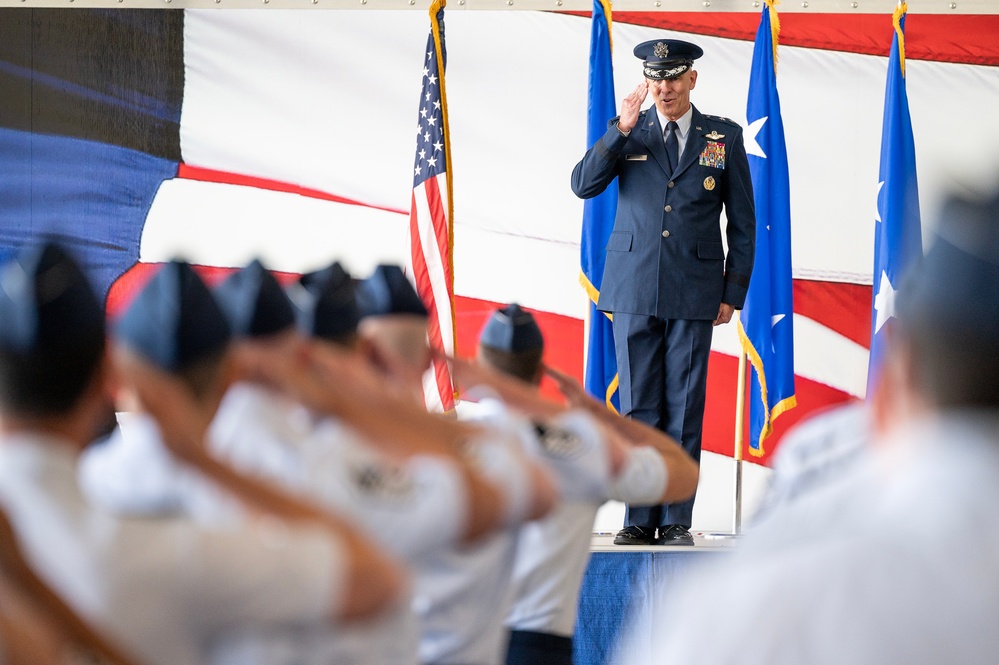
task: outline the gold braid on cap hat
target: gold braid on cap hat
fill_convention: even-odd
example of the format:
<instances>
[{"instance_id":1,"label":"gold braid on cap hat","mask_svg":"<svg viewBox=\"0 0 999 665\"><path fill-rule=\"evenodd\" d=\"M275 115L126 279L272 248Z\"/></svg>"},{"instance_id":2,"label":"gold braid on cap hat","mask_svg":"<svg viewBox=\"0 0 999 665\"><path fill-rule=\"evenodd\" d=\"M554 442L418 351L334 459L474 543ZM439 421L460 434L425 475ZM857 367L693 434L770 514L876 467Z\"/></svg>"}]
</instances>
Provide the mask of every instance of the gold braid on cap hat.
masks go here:
<instances>
[{"instance_id":1,"label":"gold braid on cap hat","mask_svg":"<svg viewBox=\"0 0 999 665\"><path fill-rule=\"evenodd\" d=\"M691 68L691 63L684 63L669 69L658 69L647 66L644 67L644 74L646 78L659 80L677 77Z\"/></svg>"}]
</instances>

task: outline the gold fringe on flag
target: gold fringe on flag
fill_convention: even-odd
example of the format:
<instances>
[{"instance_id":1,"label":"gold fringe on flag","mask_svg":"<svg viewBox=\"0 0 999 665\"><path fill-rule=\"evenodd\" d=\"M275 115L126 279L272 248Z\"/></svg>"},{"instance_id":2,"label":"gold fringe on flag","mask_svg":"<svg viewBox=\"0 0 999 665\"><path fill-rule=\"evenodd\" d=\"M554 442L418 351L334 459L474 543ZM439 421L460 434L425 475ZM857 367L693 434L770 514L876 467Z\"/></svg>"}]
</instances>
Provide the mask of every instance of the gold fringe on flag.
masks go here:
<instances>
[{"instance_id":1,"label":"gold fringe on flag","mask_svg":"<svg viewBox=\"0 0 999 665\"><path fill-rule=\"evenodd\" d=\"M772 44L774 68L775 76L777 72L778 50L780 27L780 23L778 14L776 10L776 5L780 4L779 0L765 0L767 6L770 10L769 14L771 27Z\"/></svg>"},{"instance_id":2,"label":"gold fringe on flag","mask_svg":"<svg viewBox=\"0 0 999 665\"><path fill-rule=\"evenodd\" d=\"M902 17L906 15L907 11L907 3L903 2L899 2L892 16L894 28L898 38L900 64L902 77L905 78L905 58L904 35L900 22Z\"/></svg>"}]
</instances>

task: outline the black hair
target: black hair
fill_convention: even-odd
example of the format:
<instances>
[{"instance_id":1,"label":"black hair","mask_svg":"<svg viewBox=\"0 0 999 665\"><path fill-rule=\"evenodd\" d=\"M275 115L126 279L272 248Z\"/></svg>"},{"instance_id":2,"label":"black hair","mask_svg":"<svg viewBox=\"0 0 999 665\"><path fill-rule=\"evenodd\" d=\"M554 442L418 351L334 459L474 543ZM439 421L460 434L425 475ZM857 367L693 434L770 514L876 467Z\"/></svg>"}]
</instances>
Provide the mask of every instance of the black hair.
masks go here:
<instances>
[{"instance_id":1,"label":"black hair","mask_svg":"<svg viewBox=\"0 0 999 665\"><path fill-rule=\"evenodd\" d=\"M501 351L485 345L479 345L479 352L488 365L506 374L532 384L536 382L540 372L543 349L530 349L518 352Z\"/></svg>"},{"instance_id":2,"label":"black hair","mask_svg":"<svg viewBox=\"0 0 999 665\"><path fill-rule=\"evenodd\" d=\"M105 340L103 335L89 335L67 341L56 347L39 347L27 353L20 353L7 349L0 350L0 407L6 412L21 416L42 417L63 415L74 408L96 375L105 352Z\"/></svg>"}]
</instances>

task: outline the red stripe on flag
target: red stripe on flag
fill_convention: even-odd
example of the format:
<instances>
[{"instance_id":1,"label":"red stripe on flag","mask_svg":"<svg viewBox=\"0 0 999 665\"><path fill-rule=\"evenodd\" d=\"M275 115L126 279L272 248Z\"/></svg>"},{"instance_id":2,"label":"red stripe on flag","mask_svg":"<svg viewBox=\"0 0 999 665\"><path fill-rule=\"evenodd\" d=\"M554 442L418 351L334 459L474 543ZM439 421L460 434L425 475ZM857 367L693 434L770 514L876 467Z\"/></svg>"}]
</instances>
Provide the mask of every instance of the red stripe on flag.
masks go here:
<instances>
[{"instance_id":1,"label":"red stripe on flag","mask_svg":"<svg viewBox=\"0 0 999 665\"><path fill-rule=\"evenodd\" d=\"M271 191L296 194L305 197L377 209L400 214L407 214L405 210L370 204L318 190L276 180L193 166L181 162L178 171L178 178L197 181L251 187Z\"/></svg>"},{"instance_id":2,"label":"red stripe on flag","mask_svg":"<svg viewBox=\"0 0 999 665\"><path fill-rule=\"evenodd\" d=\"M710 352L706 400L702 437L702 450L732 457L734 453L735 416L738 370L738 358L717 352ZM749 451L749 418L745 419L743 460L768 465L774 452L778 450L781 439L792 426L820 410L836 405L856 400L854 396L822 383L797 375L795 379L795 391L798 407L786 412L774 422L774 431L764 444L764 456L752 457Z\"/></svg>"},{"instance_id":3,"label":"red stripe on flag","mask_svg":"<svg viewBox=\"0 0 999 665\"><path fill-rule=\"evenodd\" d=\"M906 19L906 59L999 66L999 15L909 14ZM854 13L822 14L781 12L780 46L795 46L882 56L888 56L892 32L891 13L867 14ZM614 11L614 23L627 23L689 33L752 41L759 25L760 12L636 12ZM591 12L567 12L588 18Z\"/></svg>"},{"instance_id":4,"label":"red stripe on flag","mask_svg":"<svg viewBox=\"0 0 999 665\"><path fill-rule=\"evenodd\" d=\"M712 351L710 358L703 440L703 450L731 456L733 452L737 358ZM583 323L580 319L552 313L528 309L534 315L546 341L544 362L570 374L582 383L583 365ZM799 375L796 379L796 391L799 407L788 412L775 422L775 433L767 442L764 458L750 458L745 450L744 459L756 463L768 463L784 434L791 426L819 410L856 399L847 393ZM467 297L455 296L458 346L455 354L464 357L475 357L479 332L492 312L509 303L499 303ZM136 265L112 285L107 302L108 316L113 317L122 311L161 264L141 264ZM209 285L216 284L235 269L195 265L195 269ZM822 282L809 282L807 288L827 287L835 292L837 287L850 286L869 291L870 287ZM556 387L546 378L542 385L542 393L551 398L560 397ZM297 278L294 273L274 273L284 285ZM441 380L451 380L440 373L440 367L435 365L439 386ZM744 439L748 441L748 430Z\"/></svg>"},{"instance_id":5,"label":"red stripe on flag","mask_svg":"<svg viewBox=\"0 0 999 665\"><path fill-rule=\"evenodd\" d=\"M794 312L809 318L866 348L870 348L872 287L869 285L794 279L793 284Z\"/></svg>"},{"instance_id":6,"label":"red stripe on flag","mask_svg":"<svg viewBox=\"0 0 999 665\"><path fill-rule=\"evenodd\" d=\"M524 307L531 313L542 332L545 343L543 362L572 376L582 383L583 379L583 337L584 325L581 319ZM476 355L479 335L486 322L493 312L510 303L499 303L462 296L455 296L455 313L458 350L455 355L472 358ZM555 383L546 376L542 381L541 390L546 397L560 401L561 395Z\"/></svg>"},{"instance_id":7,"label":"red stripe on flag","mask_svg":"<svg viewBox=\"0 0 999 665\"><path fill-rule=\"evenodd\" d=\"M414 188L411 200L412 211L410 217L411 253L414 278L417 291L428 310L428 337L431 348L443 352L444 348L439 310L437 305L421 238L421 225L426 224L419 217L416 197L425 195ZM435 361L434 366L439 398L445 411L454 409L453 384L447 364ZM431 211L431 218L435 213Z\"/></svg>"},{"instance_id":8,"label":"red stripe on flag","mask_svg":"<svg viewBox=\"0 0 999 665\"><path fill-rule=\"evenodd\" d=\"M109 290L105 305L107 317L112 319L118 316L131 302L135 296L161 267L161 263L137 263L113 283ZM194 265L193 269L206 283L209 287L213 287L238 269L238 268ZM282 286L288 285L300 276L296 273L271 271Z\"/></svg>"}]
</instances>

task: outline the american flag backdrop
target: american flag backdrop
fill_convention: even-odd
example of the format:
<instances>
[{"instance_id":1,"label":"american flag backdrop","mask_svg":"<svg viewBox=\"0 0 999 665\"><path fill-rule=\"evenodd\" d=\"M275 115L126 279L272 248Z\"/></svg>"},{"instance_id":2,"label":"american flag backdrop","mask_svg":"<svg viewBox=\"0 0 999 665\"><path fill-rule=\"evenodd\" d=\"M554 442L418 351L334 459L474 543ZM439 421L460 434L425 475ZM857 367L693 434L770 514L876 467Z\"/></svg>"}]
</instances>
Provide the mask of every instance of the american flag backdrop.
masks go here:
<instances>
[{"instance_id":1,"label":"american flag backdrop","mask_svg":"<svg viewBox=\"0 0 999 665\"><path fill-rule=\"evenodd\" d=\"M545 362L583 379L584 322L590 302L579 288L582 203L569 189L569 175L584 149L592 12L527 11L522 1L490 11L455 5L446 17L451 149L431 167L459 177L450 193L441 176L414 184L415 115L425 106L430 70L443 71L443 49L428 45L426 11L373 9L370 2L353 10L287 10L272 2L257 9L0 9L0 257L42 232L66 238L80 252L112 315L159 264L181 255L214 278L257 257L289 278L338 260L356 276L365 276L378 264L412 261L411 209L433 182L437 187L449 239L454 233L454 301L439 299L438 323L456 318L457 355L472 356L479 331L492 309L515 300L535 315L546 338ZM789 7L781 14L780 99L790 173L795 394L799 405L778 419L762 457L747 456L746 494L765 485L766 465L788 427L820 408L865 396L871 331L875 208L892 20L891 13L831 12L834 1L814 0L807 9ZM972 177L991 187L997 163L999 96L999 9L972 15L961 4L934 14L911 12L905 20L905 80L918 168L920 206L928 222L946 191ZM705 48L693 101L704 112L727 116L748 128L746 100L760 11L627 11L637 4L614 2L614 100L621 100L642 78L634 44L663 37L686 39ZM729 529L736 374L741 344L733 324L715 328L710 363L699 496L693 520L698 529ZM940 98L959 110L954 131L940 131ZM439 276L452 265L432 234L422 248L437 247ZM441 346L454 342L449 329L441 331Z\"/></svg>"},{"instance_id":2,"label":"american flag backdrop","mask_svg":"<svg viewBox=\"0 0 999 665\"><path fill-rule=\"evenodd\" d=\"M450 356L455 352L455 324L454 315L452 198L450 188L450 152L444 79L446 52L444 40L444 0L439 0L430 7L431 29L427 42L418 121L410 226L412 267L417 289L429 312L428 336L431 347ZM454 409L455 397L450 371L445 361L435 357L432 375L425 380L425 393L428 407L433 410L448 411Z\"/></svg>"}]
</instances>

